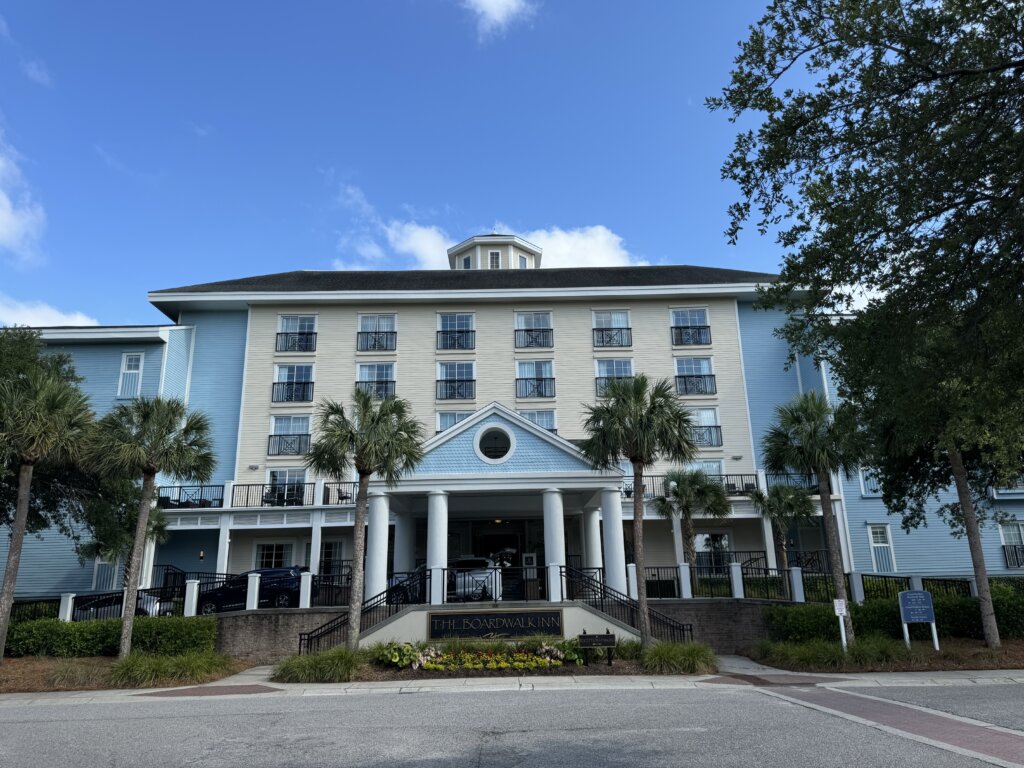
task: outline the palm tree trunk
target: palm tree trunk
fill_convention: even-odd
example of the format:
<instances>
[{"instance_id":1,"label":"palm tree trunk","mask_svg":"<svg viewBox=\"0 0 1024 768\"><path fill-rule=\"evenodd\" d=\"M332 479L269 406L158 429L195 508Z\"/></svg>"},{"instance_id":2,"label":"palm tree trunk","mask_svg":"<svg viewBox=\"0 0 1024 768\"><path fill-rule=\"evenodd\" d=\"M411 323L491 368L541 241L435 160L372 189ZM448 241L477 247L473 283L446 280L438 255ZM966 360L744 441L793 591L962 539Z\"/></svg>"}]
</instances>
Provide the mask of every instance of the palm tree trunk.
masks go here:
<instances>
[{"instance_id":1,"label":"palm tree trunk","mask_svg":"<svg viewBox=\"0 0 1024 768\"><path fill-rule=\"evenodd\" d=\"M356 500L353 537L354 546L350 600L349 605L347 635L347 647L353 651L358 650L359 637L361 628L361 616L364 599L364 566L366 535L366 526L368 502L368 486L370 475L360 472Z\"/></svg>"},{"instance_id":2,"label":"palm tree trunk","mask_svg":"<svg viewBox=\"0 0 1024 768\"><path fill-rule=\"evenodd\" d=\"M976 512L971 495L961 453L954 449L949 451L948 459L952 470L959 503L962 511L964 526L968 541L978 593L984 638L987 646L994 649L1001 648L1001 641L995 615L981 541L980 528Z\"/></svg>"},{"instance_id":3,"label":"palm tree trunk","mask_svg":"<svg viewBox=\"0 0 1024 768\"><path fill-rule=\"evenodd\" d=\"M685 556L689 564L691 569L697 566L696 560L695 525L692 515L688 512L684 512L680 514L681 520L681 529Z\"/></svg>"},{"instance_id":4,"label":"palm tree trunk","mask_svg":"<svg viewBox=\"0 0 1024 768\"><path fill-rule=\"evenodd\" d=\"M788 554L786 550L786 538L785 533L778 524L773 523L772 526L777 553L779 569L783 571L788 570L789 566L788 559Z\"/></svg>"},{"instance_id":5,"label":"palm tree trunk","mask_svg":"<svg viewBox=\"0 0 1024 768\"><path fill-rule=\"evenodd\" d=\"M15 516L11 528L11 536L0 599L0 662L2 662L9 628L15 588L26 529L29 506L31 484L34 466L24 462L20 467Z\"/></svg>"},{"instance_id":6,"label":"palm tree trunk","mask_svg":"<svg viewBox=\"0 0 1024 768\"><path fill-rule=\"evenodd\" d=\"M634 561L636 571L638 614L637 621L641 639L641 648L649 647L651 640L650 620L647 597L643 536L644 497L643 474L643 465L638 462L633 462L634 480L633 517Z\"/></svg>"},{"instance_id":7,"label":"palm tree trunk","mask_svg":"<svg viewBox=\"0 0 1024 768\"><path fill-rule=\"evenodd\" d=\"M822 518L827 544L829 565L835 589L836 598L848 603L848 596L847 585L842 560L838 526L834 510L830 489L829 472L823 468L817 469L819 493L822 509ZM846 614L843 618L848 642L852 643L854 639L854 631L852 623L851 612L848 607Z\"/></svg>"},{"instance_id":8,"label":"palm tree trunk","mask_svg":"<svg viewBox=\"0 0 1024 768\"><path fill-rule=\"evenodd\" d=\"M149 517L155 486L155 473L146 473L143 477L142 496L139 506L134 540L125 576L121 634L119 652L119 658L123 659L129 655L131 651L135 614L137 603L141 567L146 540L149 530Z\"/></svg>"}]
</instances>

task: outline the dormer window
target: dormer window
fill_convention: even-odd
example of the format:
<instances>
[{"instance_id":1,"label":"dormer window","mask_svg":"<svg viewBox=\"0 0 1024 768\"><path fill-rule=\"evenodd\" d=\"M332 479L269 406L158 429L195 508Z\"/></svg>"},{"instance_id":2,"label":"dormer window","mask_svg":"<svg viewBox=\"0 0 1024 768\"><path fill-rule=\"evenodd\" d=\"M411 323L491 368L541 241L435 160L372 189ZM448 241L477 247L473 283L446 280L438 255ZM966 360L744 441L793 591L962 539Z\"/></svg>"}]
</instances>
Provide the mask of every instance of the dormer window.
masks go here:
<instances>
[{"instance_id":1,"label":"dormer window","mask_svg":"<svg viewBox=\"0 0 1024 768\"><path fill-rule=\"evenodd\" d=\"M471 269L471 256L467 256L463 257L462 263L464 271Z\"/></svg>"},{"instance_id":2,"label":"dormer window","mask_svg":"<svg viewBox=\"0 0 1024 768\"><path fill-rule=\"evenodd\" d=\"M500 251L489 251L489 269L495 270L500 269L500 261L501 255Z\"/></svg>"}]
</instances>

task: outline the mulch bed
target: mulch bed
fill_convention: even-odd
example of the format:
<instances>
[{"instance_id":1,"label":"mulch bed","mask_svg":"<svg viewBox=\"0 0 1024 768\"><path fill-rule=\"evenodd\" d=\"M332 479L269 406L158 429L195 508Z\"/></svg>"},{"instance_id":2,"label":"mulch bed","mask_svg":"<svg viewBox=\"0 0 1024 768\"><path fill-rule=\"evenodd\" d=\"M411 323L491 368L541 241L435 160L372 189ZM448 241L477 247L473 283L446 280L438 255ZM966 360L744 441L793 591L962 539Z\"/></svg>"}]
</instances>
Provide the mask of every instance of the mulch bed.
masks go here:
<instances>
[{"instance_id":1,"label":"mulch bed","mask_svg":"<svg viewBox=\"0 0 1024 768\"><path fill-rule=\"evenodd\" d=\"M106 681L107 675L117 659L109 657L59 658L49 657L4 658L0 664L0 693L47 692L59 691L104 690L115 688ZM225 676L237 673L252 665L237 661L233 668ZM75 675L61 674L62 680L54 680L54 674L62 670L66 671L71 667L79 672Z\"/></svg>"},{"instance_id":2,"label":"mulch bed","mask_svg":"<svg viewBox=\"0 0 1024 768\"><path fill-rule=\"evenodd\" d=\"M475 677L493 677L497 678L604 675L620 675L627 676L646 675L639 661L615 660L610 668L604 661L586 666L567 664L557 667L543 669L525 670L508 669L500 670L479 669L451 671L401 669L380 667L372 664L363 664L353 675L353 681L362 682L409 681L418 680Z\"/></svg>"}]
</instances>

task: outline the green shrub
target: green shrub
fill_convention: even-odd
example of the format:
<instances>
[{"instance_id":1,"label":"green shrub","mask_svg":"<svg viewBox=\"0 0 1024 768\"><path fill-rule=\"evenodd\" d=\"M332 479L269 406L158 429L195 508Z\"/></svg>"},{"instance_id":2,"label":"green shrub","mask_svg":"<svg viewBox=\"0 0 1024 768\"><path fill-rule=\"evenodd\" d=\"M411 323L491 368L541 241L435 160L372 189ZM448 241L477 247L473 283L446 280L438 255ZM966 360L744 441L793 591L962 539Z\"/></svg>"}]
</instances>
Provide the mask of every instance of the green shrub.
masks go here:
<instances>
[{"instance_id":1,"label":"green shrub","mask_svg":"<svg viewBox=\"0 0 1024 768\"><path fill-rule=\"evenodd\" d=\"M382 666L393 666L401 669L411 666L420 656L421 648L417 645L410 643L400 643L392 641L376 644L368 649L369 656L376 663Z\"/></svg>"},{"instance_id":2,"label":"green shrub","mask_svg":"<svg viewBox=\"0 0 1024 768\"><path fill-rule=\"evenodd\" d=\"M230 672L232 668L232 661L227 657L208 650L190 652L178 655L155 655L138 652L131 653L128 657L117 662L110 672L110 683L116 687L131 688L183 684L197 684L205 682Z\"/></svg>"},{"instance_id":3,"label":"green shrub","mask_svg":"<svg viewBox=\"0 0 1024 768\"><path fill-rule=\"evenodd\" d=\"M802 604L771 606L765 610L765 621L770 639L779 642L803 642L818 639L839 639L838 624L831 605L807 603Z\"/></svg>"},{"instance_id":4,"label":"green shrub","mask_svg":"<svg viewBox=\"0 0 1024 768\"><path fill-rule=\"evenodd\" d=\"M64 657L114 656L118 653L121 628L121 619L106 619L75 622L63 622L56 619L41 619L11 626L7 647L10 656L42 655ZM189 652L214 652L217 623L216 617L140 617L135 620L133 632L133 650L158 655L178 655Z\"/></svg>"},{"instance_id":5,"label":"green shrub","mask_svg":"<svg viewBox=\"0 0 1024 768\"><path fill-rule=\"evenodd\" d=\"M754 659L770 665L797 671L856 671L860 669L878 669L916 659L920 652L916 650L908 650L902 641L878 635L865 635L849 646L848 654L844 654L839 642L818 639L804 642L777 642L765 641L758 645L754 652Z\"/></svg>"},{"instance_id":6,"label":"green shrub","mask_svg":"<svg viewBox=\"0 0 1024 768\"><path fill-rule=\"evenodd\" d=\"M618 640L615 649L615 655L617 659L637 661L641 659L642 655L642 647L640 641L630 640Z\"/></svg>"},{"instance_id":7,"label":"green shrub","mask_svg":"<svg viewBox=\"0 0 1024 768\"><path fill-rule=\"evenodd\" d=\"M360 665L362 657L358 652L354 652L345 647L338 647L316 654L292 656L281 662L274 670L271 679L276 682L287 683L333 683L350 682L353 673Z\"/></svg>"},{"instance_id":8,"label":"green shrub","mask_svg":"<svg viewBox=\"0 0 1024 768\"><path fill-rule=\"evenodd\" d=\"M60 660L47 675L46 682L51 687L67 690L91 690L105 687L108 677L108 671L102 666L98 666L93 662L84 663L77 660Z\"/></svg>"},{"instance_id":9,"label":"green shrub","mask_svg":"<svg viewBox=\"0 0 1024 768\"><path fill-rule=\"evenodd\" d=\"M700 643L679 643L659 642L648 648L642 655L642 665L646 671L656 674L686 674L697 675L712 674L718 671L717 658L709 647Z\"/></svg>"}]
</instances>

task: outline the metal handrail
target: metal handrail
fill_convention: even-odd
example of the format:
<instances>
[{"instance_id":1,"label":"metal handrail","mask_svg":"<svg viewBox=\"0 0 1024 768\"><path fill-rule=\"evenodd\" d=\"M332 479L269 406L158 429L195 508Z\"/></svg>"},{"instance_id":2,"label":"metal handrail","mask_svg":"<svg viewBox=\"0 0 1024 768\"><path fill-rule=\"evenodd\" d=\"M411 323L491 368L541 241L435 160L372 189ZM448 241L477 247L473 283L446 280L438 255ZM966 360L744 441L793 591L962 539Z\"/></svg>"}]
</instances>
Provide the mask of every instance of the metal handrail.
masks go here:
<instances>
[{"instance_id":1,"label":"metal handrail","mask_svg":"<svg viewBox=\"0 0 1024 768\"><path fill-rule=\"evenodd\" d=\"M279 332L276 337L276 345L275 350L278 352L312 352L316 350L317 332Z\"/></svg>"},{"instance_id":2,"label":"metal handrail","mask_svg":"<svg viewBox=\"0 0 1024 768\"><path fill-rule=\"evenodd\" d=\"M555 397L555 378L516 378L516 398L551 398Z\"/></svg>"},{"instance_id":3,"label":"metal handrail","mask_svg":"<svg viewBox=\"0 0 1024 768\"><path fill-rule=\"evenodd\" d=\"M627 347L632 345L632 329L628 327L613 327L609 328L593 328L593 347Z\"/></svg>"},{"instance_id":4,"label":"metal handrail","mask_svg":"<svg viewBox=\"0 0 1024 768\"><path fill-rule=\"evenodd\" d=\"M359 331L357 334L357 351L395 351L397 344L397 332L393 331Z\"/></svg>"},{"instance_id":5,"label":"metal handrail","mask_svg":"<svg viewBox=\"0 0 1024 768\"><path fill-rule=\"evenodd\" d=\"M553 329L548 328L546 329L516 329L514 335L514 345L516 349L533 348L549 348L553 347Z\"/></svg>"},{"instance_id":6,"label":"metal handrail","mask_svg":"<svg viewBox=\"0 0 1024 768\"><path fill-rule=\"evenodd\" d=\"M710 326L671 326L672 342L673 346L707 345L711 344L711 337Z\"/></svg>"},{"instance_id":7,"label":"metal handrail","mask_svg":"<svg viewBox=\"0 0 1024 768\"><path fill-rule=\"evenodd\" d=\"M303 455L308 452L310 444L310 435L306 433L304 434L277 434L268 436L268 448L267 452L269 456L286 455Z\"/></svg>"},{"instance_id":8,"label":"metal handrail","mask_svg":"<svg viewBox=\"0 0 1024 768\"><path fill-rule=\"evenodd\" d=\"M716 376L712 374L685 374L683 375L677 375L675 379L677 394L686 395L713 395L717 393Z\"/></svg>"},{"instance_id":9,"label":"metal handrail","mask_svg":"<svg viewBox=\"0 0 1024 768\"><path fill-rule=\"evenodd\" d=\"M272 386L272 402L309 402L313 401L314 382L275 382Z\"/></svg>"}]
</instances>

